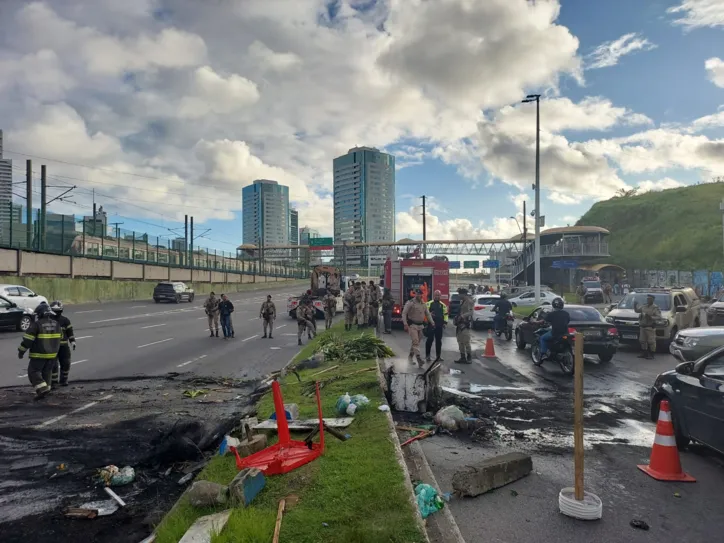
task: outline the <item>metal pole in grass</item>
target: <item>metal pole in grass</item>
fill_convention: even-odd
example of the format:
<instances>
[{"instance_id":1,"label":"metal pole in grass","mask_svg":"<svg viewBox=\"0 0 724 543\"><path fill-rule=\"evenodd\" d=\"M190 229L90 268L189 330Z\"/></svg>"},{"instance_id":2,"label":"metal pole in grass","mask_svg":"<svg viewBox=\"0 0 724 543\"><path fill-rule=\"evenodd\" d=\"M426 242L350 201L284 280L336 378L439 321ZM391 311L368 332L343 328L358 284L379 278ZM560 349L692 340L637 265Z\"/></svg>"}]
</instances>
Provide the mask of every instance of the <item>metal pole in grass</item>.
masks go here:
<instances>
[{"instance_id":1,"label":"metal pole in grass","mask_svg":"<svg viewBox=\"0 0 724 543\"><path fill-rule=\"evenodd\" d=\"M568 487L561 490L559 496L559 508L561 513L580 520L596 520L602 517L602 503L599 497L584 490L584 450L583 427L583 378L584 366L583 361L584 341L583 334L579 332L575 334L574 349L574 480L574 488Z\"/></svg>"}]
</instances>

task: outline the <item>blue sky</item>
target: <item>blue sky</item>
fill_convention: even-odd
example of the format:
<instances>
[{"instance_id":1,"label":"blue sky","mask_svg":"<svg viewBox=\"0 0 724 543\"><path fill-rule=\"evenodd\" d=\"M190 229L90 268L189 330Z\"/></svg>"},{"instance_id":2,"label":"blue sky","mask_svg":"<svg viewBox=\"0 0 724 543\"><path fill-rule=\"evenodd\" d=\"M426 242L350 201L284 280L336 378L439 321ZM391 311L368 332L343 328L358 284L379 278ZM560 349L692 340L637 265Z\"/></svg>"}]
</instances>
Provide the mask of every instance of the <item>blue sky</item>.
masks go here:
<instances>
[{"instance_id":1,"label":"blue sky","mask_svg":"<svg viewBox=\"0 0 724 543\"><path fill-rule=\"evenodd\" d=\"M485 238L515 235L523 199L532 210L534 104L519 104L527 92L541 93L542 212L549 226L573 223L597 200L609 198L620 188L658 190L707 180L724 169L724 3L715 0L573 1L492 0L478 4L456 0L270 0L229 1L225 6L207 10L190 0L130 0L122 5L112 0L99 0L90 8L80 0L26 2L8 0L0 31L0 118L4 118L6 157L14 158L19 182L25 154L36 156L34 164L47 163L58 184L78 184L73 203L55 203L55 212L89 213L91 189L96 188L96 200L126 227L162 236L180 225L184 214L195 215L199 229L212 229L200 243L231 251L241 240L241 188L261 176L288 184L301 221L328 234L332 231L330 192L332 159L356 144L374 146L397 155L397 238L421 235L417 195L430 196L429 238Z\"/></svg>"}]
</instances>

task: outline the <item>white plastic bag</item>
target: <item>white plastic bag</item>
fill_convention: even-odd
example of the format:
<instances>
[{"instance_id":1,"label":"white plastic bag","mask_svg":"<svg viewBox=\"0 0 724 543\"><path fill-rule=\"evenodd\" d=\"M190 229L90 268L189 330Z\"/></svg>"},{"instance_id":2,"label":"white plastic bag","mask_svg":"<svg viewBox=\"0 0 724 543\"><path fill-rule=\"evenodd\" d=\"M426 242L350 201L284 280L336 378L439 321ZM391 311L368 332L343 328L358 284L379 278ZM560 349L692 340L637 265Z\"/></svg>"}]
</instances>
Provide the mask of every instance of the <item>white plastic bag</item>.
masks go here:
<instances>
[{"instance_id":1,"label":"white plastic bag","mask_svg":"<svg viewBox=\"0 0 724 543\"><path fill-rule=\"evenodd\" d=\"M456 406L452 405L441 408L434 417L434 422L438 425L450 431L455 431L464 427L465 425L465 414Z\"/></svg>"}]
</instances>

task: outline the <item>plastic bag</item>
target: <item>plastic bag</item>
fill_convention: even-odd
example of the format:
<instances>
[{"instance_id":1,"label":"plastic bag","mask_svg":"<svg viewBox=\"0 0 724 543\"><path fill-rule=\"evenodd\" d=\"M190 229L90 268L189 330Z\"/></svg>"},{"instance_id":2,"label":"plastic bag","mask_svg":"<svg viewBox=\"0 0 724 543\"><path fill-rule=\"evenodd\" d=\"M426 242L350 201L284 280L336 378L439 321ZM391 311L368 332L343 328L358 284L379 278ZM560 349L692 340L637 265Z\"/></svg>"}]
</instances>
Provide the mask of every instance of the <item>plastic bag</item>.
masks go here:
<instances>
[{"instance_id":1,"label":"plastic bag","mask_svg":"<svg viewBox=\"0 0 724 543\"><path fill-rule=\"evenodd\" d=\"M240 444L240 440L229 435L225 435L220 445L218 454L221 456L231 453L230 447L238 448Z\"/></svg>"},{"instance_id":2,"label":"plastic bag","mask_svg":"<svg viewBox=\"0 0 724 543\"><path fill-rule=\"evenodd\" d=\"M135 478L135 472L134 468L127 466L121 469L114 465L109 465L98 470L98 477L99 481L106 486L122 486L131 483Z\"/></svg>"},{"instance_id":3,"label":"plastic bag","mask_svg":"<svg viewBox=\"0 0 724 543\"><path fill-rule=\"evenodd\" d=\"M457 406L451 405L453 406L447 406L439 410L434 417L434 422L449 431L454 431L466 427L465 418L465 414Z\"/></svg>"},{"instance_id":4,"label":"plastic bag","mask_svg":"<svg viewBox=\"0 0 724 543\"><path fill-rule=\"evenodd\" d=\"M438 511L444 507L444 502L435 489L428 484L420 483L415 488L415 492L417 505L423 519Z\"/></svg>"},{"instance_id":5,"label":"plastic bag","mask_svg":"<svg viewBox=\"0 0 724 543\"><path fill-rule=\"evenodd\" d=\"M351 396L347 393L344 395L339 397L336 404L337 412L342 415L354 416L357 410L366 407L369 403L369 399L363 395L357 395Z\"/></svg>"},{"instance_id":6,"label":"plastic bag","mask_svg":"<svg viewBox=\"0 0 724 543\"><path fill-rule=\"evenodd\" d=\"M366 396L362 395L355 395L351 397L351 403L357 405L358 409L361 408L366 407L370 402L368 398Z\"/></svg>"},{"instance_id":7,"label":"plastic bag","mask_svg":"<svg viewBox=\"0 0 724 543\"><path fill-rule=\"evenodd\" d=\"M351 398L349 394L345 393L346 394L339 397L336 403L336 409L339 414L342 415L346 414L348 408L351 403Z\"/></svg>"}]
</instances>

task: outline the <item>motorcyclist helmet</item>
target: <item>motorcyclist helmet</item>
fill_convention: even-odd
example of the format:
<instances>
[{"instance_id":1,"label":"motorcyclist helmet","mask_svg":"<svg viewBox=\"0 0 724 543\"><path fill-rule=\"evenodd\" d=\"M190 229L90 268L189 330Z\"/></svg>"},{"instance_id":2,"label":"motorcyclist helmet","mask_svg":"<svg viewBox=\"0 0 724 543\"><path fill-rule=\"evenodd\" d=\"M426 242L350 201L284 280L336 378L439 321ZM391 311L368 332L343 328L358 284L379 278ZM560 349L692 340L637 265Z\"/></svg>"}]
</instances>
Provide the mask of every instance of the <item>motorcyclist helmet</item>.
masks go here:
<instances>
[{"instance_id":1,"label":"motorcyclist helmet","mask_svg":"<svg viewBox=\"0 0 724 543\"><path fill-rule=\"evenodd\" d=\"M62 301L57 300L50 303L50 310L54 312L54 313L58 315L62 314L64 307Z\"/></svg>"},{"instance_id":2,"label":"motorcyclist helmet","mask_svg":"<svg viewBox=\"0 0 724 543\"><path fill-rule=\"evenodd\" d=\"M563 309L564 305L564 302L562 298L558 297L553 300L551 304L553 308L558 310Z\"/></svg>"}]
</instances>

